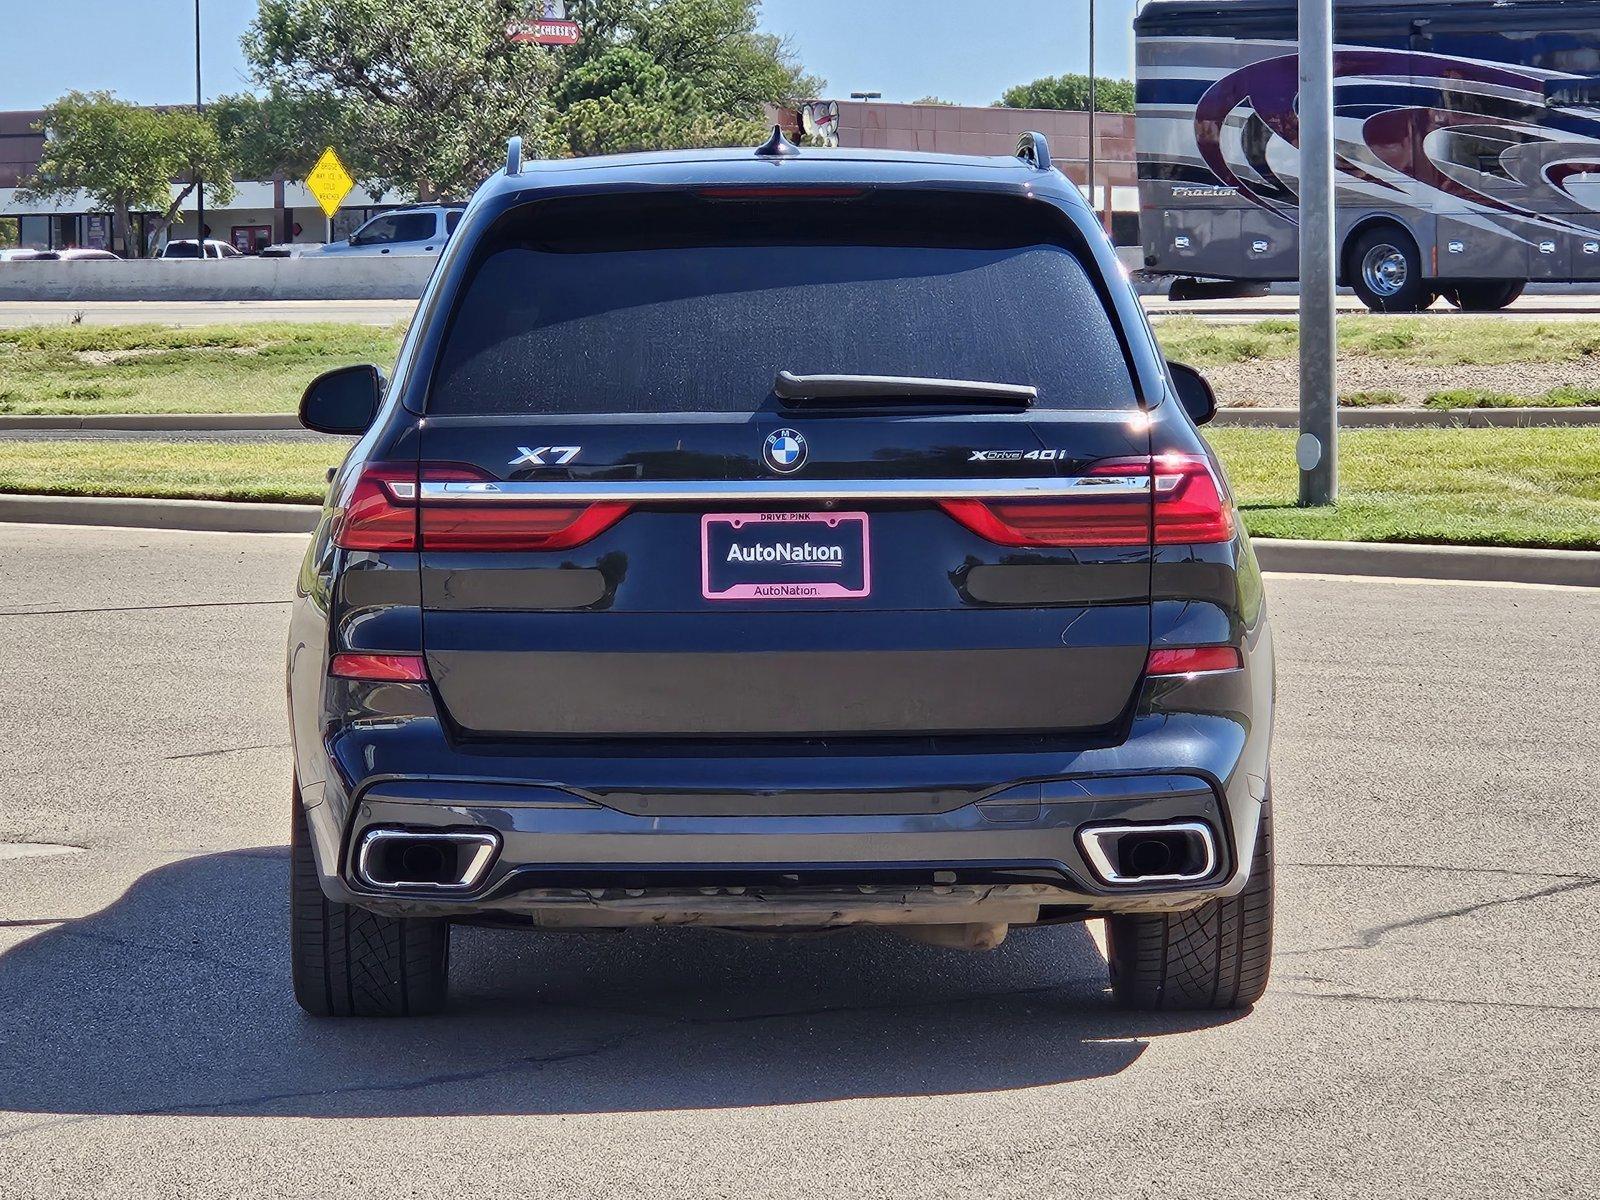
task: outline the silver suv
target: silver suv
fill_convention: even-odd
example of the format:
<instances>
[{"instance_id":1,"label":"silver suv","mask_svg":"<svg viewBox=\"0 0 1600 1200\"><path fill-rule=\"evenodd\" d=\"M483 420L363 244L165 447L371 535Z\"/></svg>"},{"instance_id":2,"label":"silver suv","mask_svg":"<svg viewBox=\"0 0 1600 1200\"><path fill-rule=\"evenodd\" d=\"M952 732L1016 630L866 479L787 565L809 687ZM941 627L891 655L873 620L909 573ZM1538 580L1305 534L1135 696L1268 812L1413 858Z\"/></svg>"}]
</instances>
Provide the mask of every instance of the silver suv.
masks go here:
<instances>
[{"instance_id":1,"label":"silver suv","mask_svg":"<svg viewBox=\"0 0 1600 1200\"><path fill-rule=\"evenodd\" d=\"M464 206L435 206L405 207L386 212L372 218L357 229L347 241L331 243L320 251L324 254L353 255L438 256L462 217Z\"/></svg>"}]
</instances>

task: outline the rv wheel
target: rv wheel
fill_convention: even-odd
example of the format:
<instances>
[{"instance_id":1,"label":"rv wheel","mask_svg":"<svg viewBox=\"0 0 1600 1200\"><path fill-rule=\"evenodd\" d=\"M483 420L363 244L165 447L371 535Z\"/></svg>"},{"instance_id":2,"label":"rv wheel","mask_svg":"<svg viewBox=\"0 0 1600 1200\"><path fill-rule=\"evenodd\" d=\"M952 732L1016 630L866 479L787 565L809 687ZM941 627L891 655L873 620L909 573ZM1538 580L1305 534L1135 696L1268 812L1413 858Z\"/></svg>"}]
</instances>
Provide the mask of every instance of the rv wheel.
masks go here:
<instances>
[{"instance_id":1,"label":"rv wheel","mask_svg":"<svg viewBox=\"0 0 1600 1200\"><path fill-rule=\"evenodd\" d=\"M1373 312L1416 312L1428 307L1435 295L1422 275L1421 256L1414 239L1399 227L1385 225L1361 233L1352 245L1347 259L1349 283L1365 305Z\"/></svg>"}]
</instances>

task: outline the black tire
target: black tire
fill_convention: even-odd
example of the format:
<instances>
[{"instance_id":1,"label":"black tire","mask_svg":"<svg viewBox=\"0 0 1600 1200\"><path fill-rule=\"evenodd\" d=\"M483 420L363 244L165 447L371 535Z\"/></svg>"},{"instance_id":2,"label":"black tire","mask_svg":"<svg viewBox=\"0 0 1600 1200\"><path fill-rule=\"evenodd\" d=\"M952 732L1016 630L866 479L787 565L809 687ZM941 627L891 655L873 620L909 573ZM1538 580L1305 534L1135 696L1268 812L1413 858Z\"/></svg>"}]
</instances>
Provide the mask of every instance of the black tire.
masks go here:
<instances>
[{"instance_id":1,"label":"black tire","mask_svg":"<svg viewBox=\"0 0 1600 1200\"><path fill-rule=\"evenodd\" d=\"M1501 281L1454 284L1443 289L1442 294L1449 304L1463 311L1472 312L1489 312L1502 310L1520 298L1526 286L1525 281Z\"/></svg>"},{"instance_id":2,"label":"black tire","mask_svg":"<svg viewBox=\"0 0 1600 1200\"><path fill-rule=\"evenodd\" d=\"M1399 226L1381 225L1364 231L1351 243L1346 256L1346 278L1358 296L1372 312L1418 312L1428 307L1437 295L1424 277L1420 252L1414 239Z\"/></svg>"},{"instance_id":3,"label":"black tire","mask_svg":"<svg viewBox=\"0 0 1600 1200\"><path fill-rule=\"evenodd\" d=\"M321 888L304 811L295 788L291 839L290 930L292 974L295 999L305 1011L316 1017L394 1017L423 1015L440 1011L446 1003L449 936L448 924L444 919L391 918L328 900Z\"/></svg>"},{"instance_id":4,"label":"black tire","mask_svg":"<svg viewBox=\"0 0 1600 1200\"><path fill-rule=\"evenodd\" d=\"M1119 914L1107 918L1108 957L1113 998L1121 1007L1145 1010L1223 1010L1247 1008L1259 1000L1269 981L1273 918L1273 864L1270 799L1264 804L1249 881L1243 893L1233 898L1212 901L1189 912L1170 914Z\"/></svg>"}]
</instances>

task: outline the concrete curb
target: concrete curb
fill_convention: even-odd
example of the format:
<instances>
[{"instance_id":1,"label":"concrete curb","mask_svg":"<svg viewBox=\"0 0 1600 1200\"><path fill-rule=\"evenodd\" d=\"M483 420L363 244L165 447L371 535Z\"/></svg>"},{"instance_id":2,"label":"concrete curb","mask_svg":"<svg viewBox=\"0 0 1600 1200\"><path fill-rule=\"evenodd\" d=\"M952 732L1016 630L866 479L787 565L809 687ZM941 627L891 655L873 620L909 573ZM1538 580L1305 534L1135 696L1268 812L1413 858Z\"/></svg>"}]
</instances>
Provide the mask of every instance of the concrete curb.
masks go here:
<instances>
[{"instance_id":1,"label":"concrete curb","mask_svg":"<svg viewBox=\"0 0 1600 1200\"><path fill-rule=\"evenodd\" d=\"M1600 425L1600 406L1589 407L1431 410L1427 409L1343 408L1339 409L1339 424L1344 428L1396 427L1401 428L1575 427ZM1210 424L1217 427L1253 427L1298 429L1300 410L1293 408L1225 408L1220 408Z\"/></svg>"},{"instance_id":2,"label":"concrete curb","mask_svg":"<svg viewBox=\"0 0 1600 1200\"><path fill-rule=\"evenodd\" d=\"M1306 540L1254 538L1253 543L1263 571L1503 582L1600 587L1600 552L1376 543L1325 542Z\"/></svg>"},{"instance_id":3,"label":"concrete curb","mask_svg":"<svg viewBox=\"0 0 1600 1200\"><path fill-rule=\"evenodd\" d=\"M1263 570L1280 572L1527 583L1600 587L1600 552L1514 549L1255 538L1254 545ZM316 526L321 509L314 505L243 503L173 499L0 495L0 522L64 524L203 531L274 533L307 533Z\"/></svg>"},{"instance_id":4,"label":"concrete curb","mask_svg":"<svg viewBox=\"0 0 1600 1200\"><path fill-rule=\"evenodd\" d=\"M321 508L314 505L263 503L248 503L174 499L24 495L0 495L0 522L89 525L203 531L271 533L307 533L315 527Z\"/></svg>"}]
</instances>

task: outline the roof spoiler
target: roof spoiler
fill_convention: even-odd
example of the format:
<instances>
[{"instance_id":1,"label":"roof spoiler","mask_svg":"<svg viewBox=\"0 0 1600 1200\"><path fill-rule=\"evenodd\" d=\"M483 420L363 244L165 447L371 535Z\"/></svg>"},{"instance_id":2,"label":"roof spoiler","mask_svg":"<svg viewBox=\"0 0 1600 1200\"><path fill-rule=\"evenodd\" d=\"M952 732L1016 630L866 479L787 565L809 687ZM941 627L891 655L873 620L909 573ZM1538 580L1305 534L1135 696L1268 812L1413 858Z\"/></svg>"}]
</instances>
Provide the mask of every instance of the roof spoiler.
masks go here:
<instances>
[{"instance_id":1,"label":"roof spoiler","mask_svg":"<svg viewBox=\"0 0 1600 1200\"><path fill-rule=\"evenodd\" d=\"M1022 133L1018 140L1015 153L1016 157L1032 165L1036 170L1047 171L1053 166L1048 141L1042 133L1030 130Z\"/></svg>"},{"instance_id":2,"label":"roof spoiler","mask_svg":"<svg viewBox=\"0 0 1600 1200\"><path fill-rule=\"evenodd\" d=\"M522 167L522 137L513 135L508 141L506 166L505 171L506 176L513 177L520 175Z\"/></svg>"}]
</instances>

